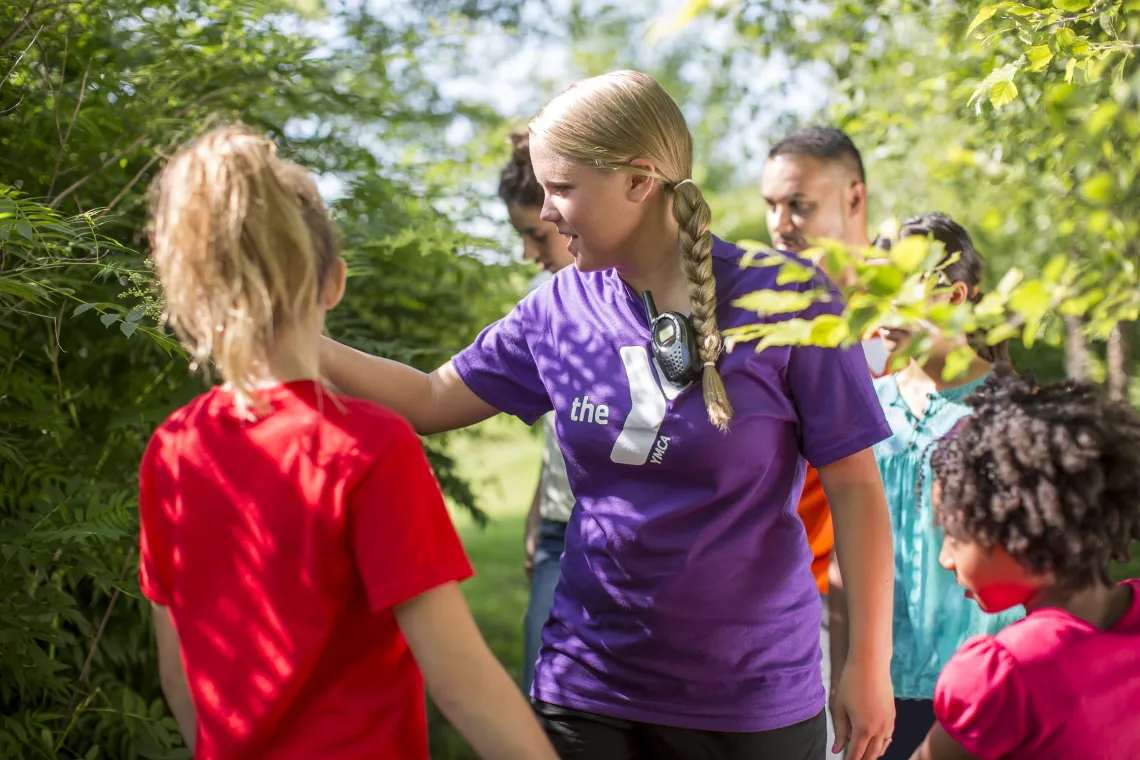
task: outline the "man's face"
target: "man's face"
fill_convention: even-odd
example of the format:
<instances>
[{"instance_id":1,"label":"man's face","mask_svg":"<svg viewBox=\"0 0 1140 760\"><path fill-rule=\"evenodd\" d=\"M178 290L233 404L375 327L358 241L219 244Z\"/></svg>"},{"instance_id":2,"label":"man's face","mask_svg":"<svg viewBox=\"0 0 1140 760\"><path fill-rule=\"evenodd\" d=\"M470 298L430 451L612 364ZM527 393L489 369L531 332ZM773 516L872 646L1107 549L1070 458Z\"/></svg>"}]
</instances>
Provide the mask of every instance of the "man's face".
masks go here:
<instances>
[{"instance_id":1,"label":"man's face","mask_svg":"<svg viewBox=\"0 0 1140 760\"><path fill-rule=\"evenodd\" d=\"M786 154L768 159L762 178L762 194L767 204L767 225L774 248L798 254L811 246L810 240L818 238L834 239L852 245L866 245L865 187L851 168L843 161L821 161L813 156Z\"/></svg>"}]
</instances>

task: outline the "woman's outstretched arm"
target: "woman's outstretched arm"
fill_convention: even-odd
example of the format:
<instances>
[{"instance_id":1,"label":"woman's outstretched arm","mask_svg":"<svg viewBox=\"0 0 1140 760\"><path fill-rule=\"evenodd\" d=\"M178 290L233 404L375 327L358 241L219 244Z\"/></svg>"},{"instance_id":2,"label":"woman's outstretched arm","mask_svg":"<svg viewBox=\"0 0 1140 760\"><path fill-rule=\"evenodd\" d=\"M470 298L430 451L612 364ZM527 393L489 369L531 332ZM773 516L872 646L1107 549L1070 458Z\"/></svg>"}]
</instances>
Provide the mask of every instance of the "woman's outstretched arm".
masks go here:
<instances>
[{"instance_id":1,"label":"woman's outstretched arm","mask_svg":"<svg viewBox=\"0 0 1140 760\"><path fill-rule=\"evenodd\" d=\"M328 381L348 395L367 400L393 410L407 419L419 435L426 435L465 427L494 416L499 410L482 400L467 387L450 361L429 374L395 361L373 356L336 342L326 337L321 339L321 371Z\"/></svg>"}]
</instances>

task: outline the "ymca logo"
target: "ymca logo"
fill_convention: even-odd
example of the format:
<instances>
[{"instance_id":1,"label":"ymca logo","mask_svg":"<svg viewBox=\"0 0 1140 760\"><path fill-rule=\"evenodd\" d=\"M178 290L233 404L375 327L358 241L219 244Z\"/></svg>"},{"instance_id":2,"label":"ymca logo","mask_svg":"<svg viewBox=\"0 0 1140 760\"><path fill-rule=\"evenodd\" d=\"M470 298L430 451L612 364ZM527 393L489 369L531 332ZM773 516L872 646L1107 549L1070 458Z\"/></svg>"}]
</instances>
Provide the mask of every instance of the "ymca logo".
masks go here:
<instances>
[{"instance_id":1,"label":"ymca logo","mask_svg":"<svg viewBox=\"0 0 1140 760\"><path fill-rule=\"evenodd\" d=\"M643 346L627 346L620 349L620 355L630 388L631 407L611 452L611 462L630 465L661 464L670 443L670 437L658 435L666 414L666 401L675 399L683 389L673 385L666 380L659 385L653 374L648 353ZM571 421L608 425L609 407L604 404L595 405L589 401L589 395L573 399L570 415ZM657 375L664 377L659 367Z\"/></svg>"},{"instance_id":2,"label":"ymca logo","mask_svg":"<svg viewBox=\"0 0 1140 760\"><path fill-rule=\"evenodd\" d=\"M573 400L570 417L572 421L579 422L586 422L601 425L608 425L609 406L603 404L597 405L597 407L589 403L589 395Z\"/></svg>"}]
</instances>

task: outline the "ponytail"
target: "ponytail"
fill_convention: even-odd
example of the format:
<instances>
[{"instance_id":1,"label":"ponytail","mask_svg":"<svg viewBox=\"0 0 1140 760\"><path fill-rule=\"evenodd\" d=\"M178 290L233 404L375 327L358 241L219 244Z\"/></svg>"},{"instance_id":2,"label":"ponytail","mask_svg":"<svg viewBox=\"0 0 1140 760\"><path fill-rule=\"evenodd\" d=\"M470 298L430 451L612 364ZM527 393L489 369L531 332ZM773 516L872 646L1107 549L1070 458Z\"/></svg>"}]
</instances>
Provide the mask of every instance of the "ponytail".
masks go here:
<instances>
[{"instance_id":1,"label":"ponytail","mask_svg":"<svg viewBox=\"0 0 1140 760\"><path fill-rule=\"evenodd\" d=\"M303 169L278 157L274 143L242 126L225 126L214 129L179 151L163 170L151 189L151 249L164 292L166 320L193 357L194 366L205 368L210 360L233 388L237 405L244 414L252 404L255 385L269 373L268 362L275 340L308 323L317 312L319 294L338 254L334 229L314 183Z\"/></svg>"},{"instance_id":2,"label":"ponytail","mask_svg":"<svg viewBox=\"0 0 1140 760\"><path fill-rule=\"evenodd\" d=\"M689 281L690 299L694 325L698 334L699 357L704 364L702 375L703 397L709 421L721 431L726 431L734 413L715 365L723 350L724 344L717 325L715 282L712 265L712 235L710 231L711 212L698 187L689 179L673 185L673 215L679 225L683 269Z\"/></svg>"}]
</instances>

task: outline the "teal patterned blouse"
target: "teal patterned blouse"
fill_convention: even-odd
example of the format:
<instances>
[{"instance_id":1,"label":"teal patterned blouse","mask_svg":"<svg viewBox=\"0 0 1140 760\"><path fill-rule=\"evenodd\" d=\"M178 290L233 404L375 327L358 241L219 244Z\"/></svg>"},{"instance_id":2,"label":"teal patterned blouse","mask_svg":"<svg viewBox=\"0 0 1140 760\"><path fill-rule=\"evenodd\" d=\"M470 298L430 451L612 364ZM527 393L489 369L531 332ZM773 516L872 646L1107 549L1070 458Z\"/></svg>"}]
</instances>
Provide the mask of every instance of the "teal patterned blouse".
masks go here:
<instances>
[{"instance_id":1,"label":"teal patterned blouse","mask_svg":"<svg viewBox=\"0 0 1140 760\"><path fill-rule=\"evenodd\" d=\"M916 417L900 394L896 378L892 375L875 380L876 390L892 432L891 437L873 447L882 477L891 517L895 560L892 678L895 697L906 699L933 699L937 676L952 655L968 637L979 634L993 634L1025 615L1021 607L992 616L982 612L972 600L966 599L952 572L943 569L938 562L943 533L932 523L930 445L946 434L969 410L962 400L986 379L933 394L924 416ZM920 468L923 473L921 495L918 491Z\"/></svg>"}]
</instances>

